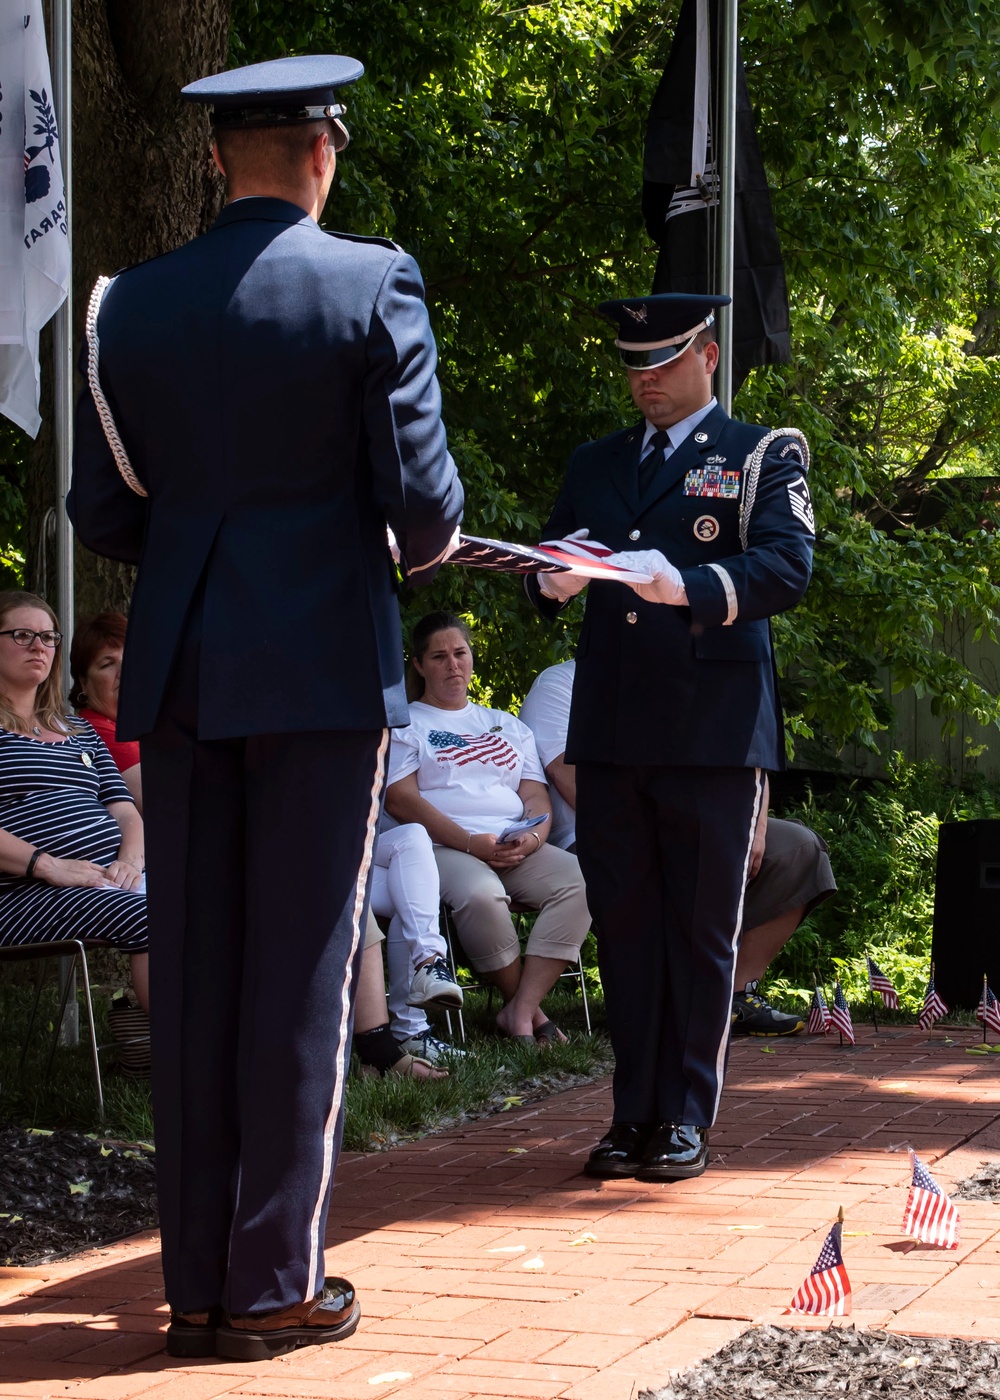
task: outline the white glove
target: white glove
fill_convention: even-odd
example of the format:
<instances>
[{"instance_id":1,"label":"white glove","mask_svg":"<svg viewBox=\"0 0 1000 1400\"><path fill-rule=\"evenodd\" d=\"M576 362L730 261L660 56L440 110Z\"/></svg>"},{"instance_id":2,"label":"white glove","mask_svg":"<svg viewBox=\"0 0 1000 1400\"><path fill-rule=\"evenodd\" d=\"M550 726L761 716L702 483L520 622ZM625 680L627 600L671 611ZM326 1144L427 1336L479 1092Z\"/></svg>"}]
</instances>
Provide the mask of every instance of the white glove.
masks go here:
<instances>
[{"instance_id":1,"label":"white glove","mask_svg":"<svg viewBox=\"0 0 1000 1400\"><path fill-rule=\"evenodd\" d=\"M539 573L538 578L540 592L546 597L564 603L580 593L587 584L588 579L566 572L556 572L554 573ZM569 540L583 540L589 538L589 529L583 528L564 537Z\"/></svg>"},{"instance_id":2,"label":"white glove","mask_svg":"<svg viewBox=\"0 0 1000 1400\"><path fill-rule=\"evenodd\" d=\"M627 551L612 555L606 562L622 568L651 575L653 580L647 584L630 583L630 587L646 601L676 605L686 605L688 600L681 574L659 550Z\"/></svg>"}]
</instances>

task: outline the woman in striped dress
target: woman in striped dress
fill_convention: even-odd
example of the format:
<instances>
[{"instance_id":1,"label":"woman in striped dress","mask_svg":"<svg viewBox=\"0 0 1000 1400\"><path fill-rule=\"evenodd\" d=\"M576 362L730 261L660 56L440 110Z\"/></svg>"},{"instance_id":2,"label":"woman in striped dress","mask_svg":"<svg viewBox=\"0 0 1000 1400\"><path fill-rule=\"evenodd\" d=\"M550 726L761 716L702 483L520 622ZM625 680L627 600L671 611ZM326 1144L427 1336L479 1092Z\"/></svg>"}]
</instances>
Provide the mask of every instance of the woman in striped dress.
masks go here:
<instances>
[{"instance_id":1,"label":"woman in striped dress","mask_svg":"<svg viewBox=\"0 0 1000 1400\"><path fill-rule=\"evenodd\" d=\"M144 862L142 819L104 743L89 724L68 714L60 683L61 636L55 614L41 598L26 592L0 592L0 946L63 939L109 944L131 955L133 987L143 1008L148 1005L146 905L142 884Z\"/></svg>"}]
</instances>

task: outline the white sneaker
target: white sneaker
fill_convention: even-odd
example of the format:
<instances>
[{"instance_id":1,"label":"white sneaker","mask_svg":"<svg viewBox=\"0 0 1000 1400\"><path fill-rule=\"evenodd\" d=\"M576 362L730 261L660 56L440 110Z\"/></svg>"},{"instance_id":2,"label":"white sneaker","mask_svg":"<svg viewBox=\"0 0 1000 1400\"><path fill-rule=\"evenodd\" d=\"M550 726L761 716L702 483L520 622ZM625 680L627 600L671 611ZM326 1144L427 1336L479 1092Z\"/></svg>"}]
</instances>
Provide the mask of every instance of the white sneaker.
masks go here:
<instances>
[{"instance_id":1,"label":"white sneaker","mask_svg":"<svg viewBox=\"0 0 1000 1400\"><path fill-rule=\"evenodd\" d=\"M437 1006L457 1010L463 1006L463 991L452 976L444 959L439 956L432 961L421 965L416 971L411 983L406 1005L421 1008Z\"/></svg>"},{"instance_id":2,"label":"white sneaker","mask_svg":"<svg viewBox=\"0 0 1000 1400\"><path fill-rule=\"evenodd\" d=\"M400 1042L400 1047L404 1052L427 1060L434 1064L446 1063L450 1059L462 1059L469 1053L440 1039L428 1030L424 1032Z\"/></svg>"}]
</instances>

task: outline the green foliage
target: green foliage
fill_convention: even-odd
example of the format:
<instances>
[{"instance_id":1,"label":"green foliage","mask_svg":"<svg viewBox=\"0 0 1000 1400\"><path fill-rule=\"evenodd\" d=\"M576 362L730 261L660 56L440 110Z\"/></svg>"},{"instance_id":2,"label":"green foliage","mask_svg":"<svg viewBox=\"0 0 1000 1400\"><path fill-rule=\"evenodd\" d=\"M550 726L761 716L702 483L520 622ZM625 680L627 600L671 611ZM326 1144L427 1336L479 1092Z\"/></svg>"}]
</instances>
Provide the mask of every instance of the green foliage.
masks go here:
<instances>
[{"instance_id":1,"label":"green foliage","mask_svg":"<svg viewBox=\"0 0 1000 1400\"><path fill-rule=\"evenodd\" d=\"M1000 565L990 508L951 512L931 530L912 523L927 486L939 476L995 474L1000 433L1000 377L996 357L1000 185L994 160L1000 129L1000 8L970 0L926 8L881 0L746 0L739 8L743 51L792 292L794 364L754 371L736 403L740 417L804 427L813 445L812 479L820 528L816 574L805 603L775 629L788 687L791 735L832 751L850 738L873 748L891 718L882 671L930 696L944 727L964 712L989 725L1000 718L997 695L937 646L942 617L955 609L992 636ZM418 257L427 282L450 438L468 490L467 522L473 532L536 539L574 444L618 427L634 413L608 350L609 331L592 309L603 298L648 288L654 262L639 210L644 118L670 42L677 8L657 0L558 0L525 6L513 0L339 0L292 8L275 0L234 0L233 63L310 50L359 53L368 78L349 94L352 140L327 216L332 227L393 236ZM445 568L430 589L406 601L411 619L437 605L463 612L477 624L481 673L497 704L516 704L536 670L573 650L578 608L552 631L534 618L511 580Z\"/></svg>"},{"instance_id":2,"label":"green foliage","mask_svg":"<svg viewBox=\"0 0 1000 1400\"><path fill-rule=\"evenodd\" d=\"M451 1062L449 1079L424 1082L389 1074L385 1079L352 1075L347 1085L344 1147L349 1150L367 1151L382 1149L399 1140L452 1125L471 1117L516 1109L521 1102L567 1088L610 1071L613 1064L609 1043L602 1029L588 1036L583 1027L579 997L556 989L546 1000L546 1010L568 1034L569 1042L539 1049L496 1038L493 1023L496 1008L489 1009L485 994L477 993L467 998L468 1057ZM599 1017L604 1007L599 997L595 1006Z\"/></svg>"},{"instance_id":3,"label":"green foliage","mask_svg":"<svg viewBox=\"0 0 1000 1400\"><path fill-rule=\"evenodd\" d=\"M893 760L888 781L868 784L846 783L821 796L810 793L804 802L780 814L803 821L825 839L830 851L839 892L811 914L771 965L767 986L778 995L810 999L817 972L829 989L838 975L850 1002L860 1008L869 1002L864 958L867 951L896 984L903 1012L916 1012L922 1004L929 969L938 827L942 821L1000 817L1000 785L978 781L967 789L955 789L944 772L930 763L906 764L898 753Z\"/></svg>"},{"instance_id":4,"label":"green foliage","mask_svg":"<svg viewBox=\"0 0 1000 1400\"><path fill-rule=\"evenodd\" d=\"M496 1038L492 1010L484 993L469 995L466 1018L470 1055L454 1063L449 1079L426 1082L390 1075L384 1079L351 1074L346 1090L345 1150L369 1151L486 1113L507 1111L519 1103L608 1073L613 1062L603 1027L603 1003L599 990L590 1002L596 1032L586 1035L579 996L557 987L546 1000L546 1010L569 1034L569 1043L540 1050ZM24 1069L19 1068L21 1042L31 1004L31 987L5 978L0 988L0 1121L44 1128L67 1127L96 1132L125 1141L154 1141L149 1081L125 1079L115 1071L109 1056L103 1058L106 1122L99 1125L89 1046L85 1037L78 1047L57 1049L52 1076L46 1074L52 1023L57 1006L54 982L45 997ZM94 1000L99 1043L109 1042L106 996L99 991Z\"/></svg>"},{"instance_id":5,"label":"green foliage","mask_svg":"<svg viewBox=\"0 0 1000 1400\"><path fill-rule=\"evenodd\" d=\"M23 493L27 474L27 451L28 441L24 433L0 415L0 590L24 587L24 570L26 513Z\"/></svg>"}]
</instances>

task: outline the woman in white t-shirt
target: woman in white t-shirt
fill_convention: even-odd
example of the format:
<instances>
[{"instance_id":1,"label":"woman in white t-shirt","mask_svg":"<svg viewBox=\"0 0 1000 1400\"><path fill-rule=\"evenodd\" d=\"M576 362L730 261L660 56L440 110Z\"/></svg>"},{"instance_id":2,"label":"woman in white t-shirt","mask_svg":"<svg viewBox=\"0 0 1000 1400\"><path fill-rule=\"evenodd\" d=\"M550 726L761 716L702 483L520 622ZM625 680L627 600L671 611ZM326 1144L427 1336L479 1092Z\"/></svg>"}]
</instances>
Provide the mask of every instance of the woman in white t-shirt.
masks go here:
<instances>
[{"instance_id":1,"label":"woman in white t-shirt","mask_svg":"<svg viewBox=\"0 0 1000 1400\"><path fill-rule=\"evenodd\" d=\"M399 822L420 822L431 836L440 875L442 897L452 910L461 943L475 970L499 989L505 1002L496 1019L499 1031L513 1038L541 1043L563 1037L539 1006L568 963L575 963L591 922L577 858L546 843L551 814L545 778L530 730L511 714L471 703L467 694L473 668L471 637L466 625L452 613L436 612L422 619L415 627L411 647L412 673L410 727L393 730L386 798L387 811ZM517 934L510 915L510 902L539 911L522 960ZM514 823L540 815L547 819L503 843L497 838Z\"/></svg>"}]
</instances>

